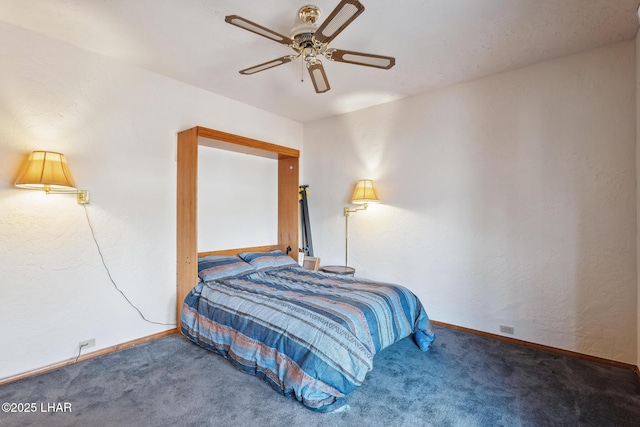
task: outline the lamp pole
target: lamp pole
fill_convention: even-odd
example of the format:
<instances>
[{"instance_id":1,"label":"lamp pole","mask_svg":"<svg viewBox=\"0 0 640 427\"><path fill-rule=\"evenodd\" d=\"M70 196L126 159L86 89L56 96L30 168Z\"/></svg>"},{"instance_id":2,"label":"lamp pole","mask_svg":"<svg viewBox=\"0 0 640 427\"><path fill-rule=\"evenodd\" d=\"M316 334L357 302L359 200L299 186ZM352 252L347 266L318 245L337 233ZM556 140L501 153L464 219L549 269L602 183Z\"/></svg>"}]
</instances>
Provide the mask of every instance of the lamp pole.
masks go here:
<instances>
[{"instance_id":1,"label":"lamp pole","mask_svg":"<svg viewBox=\"0 0 640 427\"><path fill-rule=\"evenodd\" d=\"M348 245L349 225L349 215L347 210L345 208L345 259L345 267L348 266Z\"/></svg>"},{"instance_id":2,"label":"lamp pole","mask_svg":"<svg viewBox=\"0 0 640 427\"><path fill-rule=\"evenodd\" d=\"M349 222L348 220L351 213L367 209L368 205L367 203L363 203L362 206L353 209L349 209L348 207L344 207L345 223L345 267L349 266L348 265L348 244L349 226Z\"/></svg>"}]
</instances>

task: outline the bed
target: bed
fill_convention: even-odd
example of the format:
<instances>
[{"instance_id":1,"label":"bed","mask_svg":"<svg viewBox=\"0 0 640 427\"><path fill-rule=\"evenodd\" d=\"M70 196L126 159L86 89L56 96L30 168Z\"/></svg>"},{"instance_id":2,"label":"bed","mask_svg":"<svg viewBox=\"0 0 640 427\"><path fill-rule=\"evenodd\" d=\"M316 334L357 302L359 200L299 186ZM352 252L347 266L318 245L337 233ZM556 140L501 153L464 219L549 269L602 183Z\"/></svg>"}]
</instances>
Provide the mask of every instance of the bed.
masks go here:
<instances>
[{"instance_id":1,"label":"bed","mask_svg":"<svg viewBox=\"0 0 640 427\"><path fill-rule=\"evenodd\" d=\"M178 133L177 156L177 292L176 305L178 330L198 344L222 355L243 371L260 377L281 393L294 398L315 411L334 412L348 409L345 396L361 384L372 365L374 355L383 348L410 335L421 349L426 351L434 338L428 318L417 297L404 287L351 277L338 276L302 269L288 253L297 255L298 233L299 150L203 127L194 127ZM197 212L198 146L205 146L269 158L278 162L278 240L275 244L228 250L198 251Z\"/></svg>"},{"instance_id":2,"label":"bed","mask_svg":"<svg viewBox=\"0 0 640 427\"><path fill-rule=\"evenodd\" d=\"M224 357L243 372L259 377L281 394L295 399L308 408L320 412L336 412L348 409L345 396L360 386L372 367L375 354L393 343L411 335L420 350L427 351L435 338L427 315L417 297L405 287L353 277L341 276L304 269L282 252L278 250L267 252L248 252L239 254L240 258L231 256L204 256L199 263L199 282L186 297L181 314L181 332L195 343Z\"/></svg>"}]
</instances>

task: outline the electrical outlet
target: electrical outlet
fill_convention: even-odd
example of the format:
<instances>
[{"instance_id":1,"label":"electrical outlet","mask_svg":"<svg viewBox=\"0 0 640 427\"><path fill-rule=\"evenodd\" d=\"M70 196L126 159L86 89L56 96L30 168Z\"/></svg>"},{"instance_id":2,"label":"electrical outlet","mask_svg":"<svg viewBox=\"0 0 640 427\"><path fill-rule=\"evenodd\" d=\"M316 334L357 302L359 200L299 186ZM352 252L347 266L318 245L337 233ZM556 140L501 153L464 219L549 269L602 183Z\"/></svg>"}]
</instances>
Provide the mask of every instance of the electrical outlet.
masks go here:
<instances>
[{"instance_id":1,"label":"electrical outlet","mask_svg":"<svg viewBox=\"0 0 640 427\"><path fill-rule=\"evenodd\" d=\"M79 344L79 348L83 349L95 346L95 338L93 338L88 340L82 341Z\"/></svg>"},{"instance_id":2,"label":"electrical outlet","mask_svg":"<svg viewBox=\"0 0 640 427\"><path fill-rule=\"evenodd\" d=\"M514 326L500 325L500 332L510 334L514 334Z\"/></svg>"}]
</instances>

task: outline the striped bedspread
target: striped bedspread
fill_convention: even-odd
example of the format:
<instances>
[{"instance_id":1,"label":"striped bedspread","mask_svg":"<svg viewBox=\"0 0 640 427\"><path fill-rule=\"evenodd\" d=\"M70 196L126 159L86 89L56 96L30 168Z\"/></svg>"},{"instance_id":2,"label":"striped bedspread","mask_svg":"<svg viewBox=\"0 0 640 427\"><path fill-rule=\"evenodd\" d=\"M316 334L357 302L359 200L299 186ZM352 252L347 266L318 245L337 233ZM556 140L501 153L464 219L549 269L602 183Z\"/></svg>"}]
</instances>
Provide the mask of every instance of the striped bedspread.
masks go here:
<instances>
[{"instance_id":1,"label":"striped bedspread","mask_svg":"<svg viewBox=\"0 0 640 427\"><path fill-rule=\"evenodd\" d=\"M296 399L309 408L321 412L331 412L348 409L344 396L362 384L368 371L372 369L374 355L382 349L412 334L416 343L423 351L427 351L434 337L428 318L418 298L404 287L351 277L344 277L292 267L262 271L238 277L199 283L185 299L181 317L181 331L199 345L222 355L242 371L260 377L282 394Z\"/></svg>"}]
</instances>

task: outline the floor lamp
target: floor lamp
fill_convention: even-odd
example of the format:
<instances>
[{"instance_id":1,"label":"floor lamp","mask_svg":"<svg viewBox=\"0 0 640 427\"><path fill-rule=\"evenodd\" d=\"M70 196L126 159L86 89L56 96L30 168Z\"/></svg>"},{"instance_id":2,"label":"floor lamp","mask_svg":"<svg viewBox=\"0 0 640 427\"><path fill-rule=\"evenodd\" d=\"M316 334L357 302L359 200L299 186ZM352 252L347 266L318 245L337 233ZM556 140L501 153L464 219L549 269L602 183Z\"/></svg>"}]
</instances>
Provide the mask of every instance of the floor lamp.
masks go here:
<instances>
[{"instance_id":1,"label":"floor lamp","mask_svg":"<svg viewBox=\"0 0 640 427\"><path fill-rule=\"evenodd\" d=\"M361 180L357 182L352 198L352 203L362 205L359 207L351 209L347 207L344 208L345 222L345 266L348 266L348 252L349 230L349 218L350 214L362 210L366 210L368 206L368 203L378 203L379 201L377 194L376 194L372 180Z\"/></svg>"}]
</instances>

